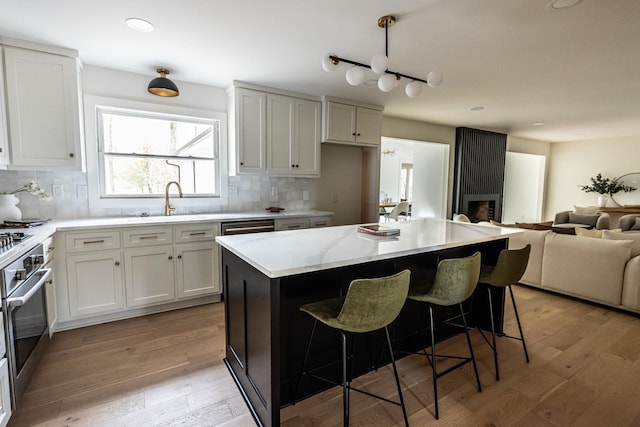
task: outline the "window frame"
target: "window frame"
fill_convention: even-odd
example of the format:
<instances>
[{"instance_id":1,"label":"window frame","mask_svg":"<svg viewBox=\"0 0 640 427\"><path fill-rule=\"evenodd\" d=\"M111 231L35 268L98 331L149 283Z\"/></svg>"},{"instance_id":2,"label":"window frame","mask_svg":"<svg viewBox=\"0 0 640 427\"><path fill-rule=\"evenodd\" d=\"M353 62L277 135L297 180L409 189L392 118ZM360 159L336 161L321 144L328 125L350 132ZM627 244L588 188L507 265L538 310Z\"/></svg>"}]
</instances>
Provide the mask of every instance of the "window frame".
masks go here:
<instances>
[{"instance_id":1,"label":"window frame","mask_svg":"<svg viewBox=\"0 0 640 427\"><path fill-rule=\"evenodd\" d=\"M178 208L185 207L200 207L223 206L228 204L228 189L227 114L223 112L138 101L90 95L84 95L85 135L89 208L142 208L146 212L153 210L162 210L165 204L164 195L120 195L102 195L102 183L104 179L104 156L100 153L98 136L99 132L98 110L102 107L110 110L138 111L149 116L158 115L166 115L191 118L198 120L217 120L219 124L218 170L220 187L218 196L205 195L201 196L193 195L183 198L172 197L172 204Z\"/></svg>"}]
</instances>

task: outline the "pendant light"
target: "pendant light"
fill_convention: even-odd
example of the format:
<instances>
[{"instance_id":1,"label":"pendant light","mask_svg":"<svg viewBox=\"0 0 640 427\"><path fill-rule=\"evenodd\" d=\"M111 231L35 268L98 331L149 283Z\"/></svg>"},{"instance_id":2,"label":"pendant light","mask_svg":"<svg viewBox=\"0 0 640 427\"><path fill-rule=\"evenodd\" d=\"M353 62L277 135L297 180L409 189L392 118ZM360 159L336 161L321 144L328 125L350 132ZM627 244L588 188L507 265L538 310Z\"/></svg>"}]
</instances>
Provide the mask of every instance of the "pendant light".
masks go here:
<instances>
[{"instance_id":1,"label":"pendant light","mask_svg":"<svg viewBox=\"0 0 640 427\"><path fill-rule=\"evenodd\" d=\"M165 76L171 73L166 69L162 68L158 68L157 71L161 76L155 78L149 83L148 88L148 92L158 96L167 97L174 97L179 95L179 91L175 83Z\"/></svg>"},{"instance_id":2,"label":"pendant light","mask_svg":"<svg viewBox=\"0 0 640 427\"><path fill-rule=\"evenodd\" d=\"M349 84L355 86L362 84L366 80L365 69L368 69L378 75L378 88L384 92L389 92L399 85L401 79L409 80L405 87L405 91L406 95L413 98L419 96L425 84L430 87L435 87L441 84L443 79L442 74L438 71L432 71L428 74L426 79L419 78L393 71L389 69L388 41L388 36L389 28L393 26L397 20L396 16L386 15L379 18L378 22L378 26L385 30L385 54L379 54L374 56L369 64L366 64L352 60L340 57L333 53L325 55L322 60L322 68L327 72L332 72L339 68L341 62L352 64L346 73L346 79Z\"/></svg>"}]
</instances>

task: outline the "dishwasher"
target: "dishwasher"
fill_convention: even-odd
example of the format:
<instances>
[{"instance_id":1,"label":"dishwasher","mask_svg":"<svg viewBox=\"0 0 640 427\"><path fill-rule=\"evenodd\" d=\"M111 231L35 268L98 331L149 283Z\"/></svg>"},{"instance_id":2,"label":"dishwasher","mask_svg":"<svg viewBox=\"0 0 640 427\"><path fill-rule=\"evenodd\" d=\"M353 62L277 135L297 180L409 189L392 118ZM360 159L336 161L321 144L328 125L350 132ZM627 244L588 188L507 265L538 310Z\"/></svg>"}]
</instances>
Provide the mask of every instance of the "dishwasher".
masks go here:
<instances>
[{"instance_id":1,"label":"dishwasher","mask_svg":"<svg viewBox=\"0 0 640 427\"><path fill-rule=\"evenodd\" d=\"M253 220L241 221L223 222L221 226L221 233L223 236L264 232L271 232L275 231L275 221L272 219L267 219L263 220Z\"/></svg>"}]
</instances>

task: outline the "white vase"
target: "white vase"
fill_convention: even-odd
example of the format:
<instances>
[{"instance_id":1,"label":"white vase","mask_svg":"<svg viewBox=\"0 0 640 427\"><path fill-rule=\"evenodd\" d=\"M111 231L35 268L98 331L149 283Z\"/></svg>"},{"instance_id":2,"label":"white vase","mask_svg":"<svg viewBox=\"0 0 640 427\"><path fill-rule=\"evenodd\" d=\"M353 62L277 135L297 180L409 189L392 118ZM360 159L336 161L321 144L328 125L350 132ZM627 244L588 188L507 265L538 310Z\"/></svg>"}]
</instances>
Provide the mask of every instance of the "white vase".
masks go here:
<instances>
[{"instance_id":1,"label":"white vase","mask_svg":"<svg viewBox=\"0 0 640 427\"><path fill-rule=\"evenodd\" d=\"M597 201L597 206L600 207L606 207L609 199L610 198L606 195L599 195Z\"/></svg>"},{"instance_id":2,"label":"white vase","mask_svg":"<svg viewBox=\"0 0 640 427\"><path fill-rule=\"evenodd\" d=\"M22 214L20 210L16 205L20 201L15 195L11 194L0 194L0 220L19 220L22 218Z\"/></svg>"}]
</instances>

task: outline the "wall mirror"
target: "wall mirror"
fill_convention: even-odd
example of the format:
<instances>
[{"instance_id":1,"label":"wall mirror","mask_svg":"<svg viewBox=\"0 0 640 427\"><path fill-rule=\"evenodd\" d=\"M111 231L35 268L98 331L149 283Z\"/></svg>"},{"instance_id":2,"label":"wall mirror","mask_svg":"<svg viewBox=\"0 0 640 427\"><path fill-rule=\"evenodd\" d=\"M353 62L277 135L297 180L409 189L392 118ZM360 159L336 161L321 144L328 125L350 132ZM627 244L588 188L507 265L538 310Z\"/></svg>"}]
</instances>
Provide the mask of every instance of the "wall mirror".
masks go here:
<instances>
[{"instance_id":1,"label":"wall mirror","mask_svg":"<svg viewBox=\"0 0 640 427\"><path fill-rule=\"evenodd\" d=\"M623 175L617 178L619 183L628 186L635 187L636 190L629 192L619 192L611 196L613 201L618 205L624 207L631 207L640 208L640 171Z\"/></svg>"}]
</instances>

